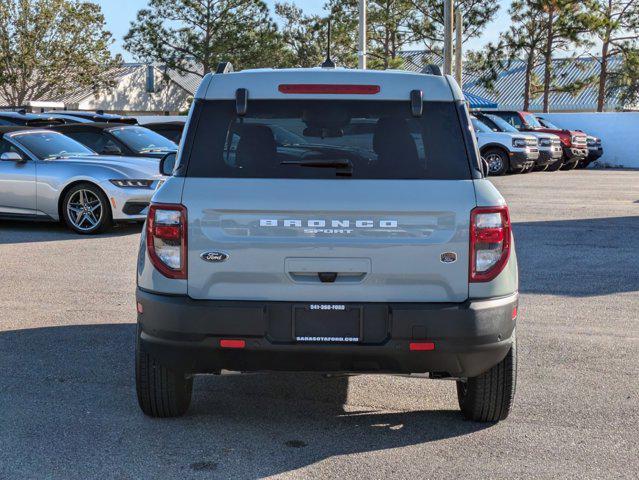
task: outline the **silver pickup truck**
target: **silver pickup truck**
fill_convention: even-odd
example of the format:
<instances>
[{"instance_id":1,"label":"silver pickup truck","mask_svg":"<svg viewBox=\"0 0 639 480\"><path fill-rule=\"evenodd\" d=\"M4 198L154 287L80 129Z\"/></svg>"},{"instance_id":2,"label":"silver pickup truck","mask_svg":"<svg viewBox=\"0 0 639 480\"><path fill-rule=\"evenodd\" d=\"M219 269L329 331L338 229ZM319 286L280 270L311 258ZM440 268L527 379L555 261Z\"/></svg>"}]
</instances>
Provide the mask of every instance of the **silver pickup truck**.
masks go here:
<instances>
[{"instance_id":1,"label":"silver pickup truck","mask_svg":"<svg viewBox=\"0 0 639 480\"><path fill-rule=\"evenodd\" d=\"M224 68L205 77L196 93L177 156L168 154L159 168L171 176L154 195L140 246L137 285L138 334L136 360L136 381L139 404L145 414L159 418L183 415L190 404L193 375L236 371L295 371L416 374L455 381L462 415L476 421L495 422L507 418L514 397L516 378L516 323L518 303L518 271L508 207L486 176L472 131L467 105L454 79L443 75L327 68L230 72Z\"/></svg>"}]
</instances>

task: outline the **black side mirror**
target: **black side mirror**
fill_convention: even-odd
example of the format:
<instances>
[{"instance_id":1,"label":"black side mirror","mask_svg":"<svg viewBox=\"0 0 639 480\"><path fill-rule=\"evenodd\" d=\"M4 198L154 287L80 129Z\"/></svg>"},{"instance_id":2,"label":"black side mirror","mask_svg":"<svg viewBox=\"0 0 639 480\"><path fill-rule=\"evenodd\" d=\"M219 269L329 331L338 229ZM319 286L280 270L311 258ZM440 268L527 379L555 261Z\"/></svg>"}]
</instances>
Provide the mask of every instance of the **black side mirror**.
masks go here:
<instances>
[{"instance_id":1,"label":"black side mirror","mask_svg":"<svg viewBox=\"0 0 639 480\"><path fill-rule=\"evenodd\" d=\"M481 163L482 171L484 177L488 177L490 172L490 167L488 162L482 157L481 159Z\"/></svg>"},{"instance_id":2,"label":"black side mirror","mask_svg":"<svg viewBox=\"0 0 639 480\"><path fill-rule=\"evenodd\" d=\"M168 152L160 161L159 168L160 174L167 176L172 176L176 164L177 152Z\"/></svg>"}]
</instances>

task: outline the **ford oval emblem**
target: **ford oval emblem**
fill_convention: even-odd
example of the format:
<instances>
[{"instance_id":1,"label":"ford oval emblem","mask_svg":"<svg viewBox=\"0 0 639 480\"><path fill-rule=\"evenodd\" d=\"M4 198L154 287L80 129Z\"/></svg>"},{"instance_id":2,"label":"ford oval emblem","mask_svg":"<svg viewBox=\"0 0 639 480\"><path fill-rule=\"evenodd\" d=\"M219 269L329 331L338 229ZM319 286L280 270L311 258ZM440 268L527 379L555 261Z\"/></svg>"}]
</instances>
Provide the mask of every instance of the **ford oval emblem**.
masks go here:
<instances>
[{"instance_id":1,"label":"ford oval emblem","mask_svg":"<svg viewBox=\"0 0 639 480\"><path fill-rule=\"evenodd\" d=\"M200 255L200 257L205 261L215 263L222 262L228 259L229 256L225 253L219 252L205 252Z\"/></svg>"},{"instance_id":2,"label":"ford oval emblem","mask_svg":"<svg viewBox=\"0 0 639 480\"><path fill-rule=\"evenodd\" d=\"M457 254L454 252L446 252L441 254L440 258L442 263L454 263L457 259Z\"/></svg>"}]
</instances>

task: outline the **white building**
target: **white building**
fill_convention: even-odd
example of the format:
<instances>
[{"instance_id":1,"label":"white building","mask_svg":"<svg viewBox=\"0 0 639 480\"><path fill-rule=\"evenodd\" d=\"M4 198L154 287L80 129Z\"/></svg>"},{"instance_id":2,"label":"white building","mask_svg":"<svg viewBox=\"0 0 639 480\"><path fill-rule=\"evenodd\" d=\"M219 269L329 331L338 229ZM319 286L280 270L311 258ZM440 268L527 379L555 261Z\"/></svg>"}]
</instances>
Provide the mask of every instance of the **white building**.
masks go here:
<instances>
[{"instance_id":1,"label":"white building","mask_svg":"<svg viewBox=\"0 0 639 480\"><path fill-rule=\"evenodd\" d=\"M25 106L30 106L33 111L37 111L41 108L50 108L74 110L101 110L112 113L137 114L173 115L183 113L188 110L194 93L201 80L201 76L193 74L182 75L175 71L167 69L159 65L150 65L139 63L125 63L110 72L114 85L96 91L91 88L86 88L58 97L54 96L28 100Z\"/></svg>"}]
</instances>

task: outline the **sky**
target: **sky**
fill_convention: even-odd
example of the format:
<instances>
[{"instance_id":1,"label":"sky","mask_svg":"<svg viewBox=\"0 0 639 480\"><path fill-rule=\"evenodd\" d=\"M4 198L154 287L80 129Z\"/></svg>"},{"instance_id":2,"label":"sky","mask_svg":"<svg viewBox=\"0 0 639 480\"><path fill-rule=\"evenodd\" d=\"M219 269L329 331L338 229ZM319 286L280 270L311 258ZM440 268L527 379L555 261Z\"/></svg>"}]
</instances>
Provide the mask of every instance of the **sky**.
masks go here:
<instances>
[{"instance_id":1,"label":"sky","mask_svg":"<svg viewBox=\"0 0 639 480\"><path fill-rule=\"evenodd\" d=\"M147 6L149 0L90 0L101 6L105 16L108 30L112 33L115 43L112 48L113 52L122 54L126 62L134 60L128 53L123 50L123 37L128 31L130 24L135 18L138 11ZM511 0L500 0L502 7L495 19L486 29L482 37L469 43L467 48L476 49L481 47L488 42L496 40L500 32L507 29L509 25L509 19L506 13ZM287 0L302 8L306 13L321 13L324 0ZM277 0L265 0L272 9Z\"/></svg>"}]
</instances>

